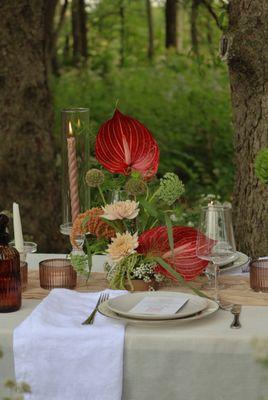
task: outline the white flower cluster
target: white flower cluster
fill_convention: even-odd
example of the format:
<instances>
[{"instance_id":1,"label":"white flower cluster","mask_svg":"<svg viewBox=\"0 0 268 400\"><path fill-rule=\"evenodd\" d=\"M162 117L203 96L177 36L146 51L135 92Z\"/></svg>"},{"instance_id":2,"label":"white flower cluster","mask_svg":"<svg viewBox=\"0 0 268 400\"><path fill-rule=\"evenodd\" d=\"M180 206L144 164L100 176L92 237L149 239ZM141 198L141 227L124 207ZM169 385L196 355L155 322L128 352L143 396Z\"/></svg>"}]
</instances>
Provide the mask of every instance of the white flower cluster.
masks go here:
<instances>
[{"instance_id":1,"label":"white flower cluster","mask_svg":"<svg viewBox=\"0 0 268 400\"><path fill-rule=\"evenodd\" d=\"M157 264L153 262L151 263L142 263L137 266L132 272L132 279L141 279L145 282L151 282L152 278L155 278L156 281L159 282L163 281L164 277L164 276L158 273L155 273L154 270L156 265Z\"/></svg>"}]
</instances>

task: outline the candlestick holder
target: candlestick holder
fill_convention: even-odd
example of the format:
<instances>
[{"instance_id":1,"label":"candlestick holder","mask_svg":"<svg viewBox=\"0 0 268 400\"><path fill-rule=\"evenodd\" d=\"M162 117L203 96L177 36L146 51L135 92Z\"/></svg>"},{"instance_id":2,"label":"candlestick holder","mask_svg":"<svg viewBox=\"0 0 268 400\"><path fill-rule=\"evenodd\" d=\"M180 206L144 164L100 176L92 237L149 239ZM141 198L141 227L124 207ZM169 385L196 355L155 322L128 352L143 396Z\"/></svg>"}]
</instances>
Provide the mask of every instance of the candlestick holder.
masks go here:
<instances>
[{"instance_id":1,"label":"candlestick holder","mask_svg":"<svg viewBox=\"0 0 268 400\"><path fill-rule=\"evenodd\" d=\"M250 286L254 291L267 293L268 291L268 259L261 259L252 261L251 262L249 267L250 271Z\"/></svg>"},{"instance_id":2,"label":"candlestick holder","mask_svg":"<svg viewBox=\"0 0 268 400\"><path fill-rule=\"evenodd\" d=\"M83 212L90 207L90 190L85 181L85 174L89 168L90 152L89 121L89 109L85 108L67 108L61 111L62 141L61 140L62 155L62 223L60 227L61 234L70 235L73 222L79 213Z\"/></svg>"},{"instance_id":3,"label":"candlestick holder","mask_svg":"<svg viewBox=\"0 0 268 400\"><path fill-rule=\"evenodd\" d=\"M40 286L45 289L61 288L65 288L72 289L76 286L77 280L77 274L71 265L70 260L66 259L49 259L39 262L39 270Z\"/></svg>"}]
</instances>

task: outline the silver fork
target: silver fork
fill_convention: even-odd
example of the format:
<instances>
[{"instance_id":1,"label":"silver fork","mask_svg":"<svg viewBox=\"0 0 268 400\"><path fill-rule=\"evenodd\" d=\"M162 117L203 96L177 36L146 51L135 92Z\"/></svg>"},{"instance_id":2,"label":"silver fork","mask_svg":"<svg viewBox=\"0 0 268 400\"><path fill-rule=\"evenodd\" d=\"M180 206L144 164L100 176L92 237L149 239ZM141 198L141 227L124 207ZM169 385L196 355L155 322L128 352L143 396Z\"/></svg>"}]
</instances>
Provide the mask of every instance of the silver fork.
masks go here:
<instances>
[{"instance_id":1,"label":"silver fork","mask_svg":"<svg viewBox=\"0 0 268 400\"><path fill-rule=\"evenodd\" d=\"M95 307L91 314L89 316L82 324L83 325L93 324L95 317L96 314L98 310L98 306L105 301L107 301L109 297L109 294L107 293L101 293L99 297Z\"/></svg>"}]
</instances>

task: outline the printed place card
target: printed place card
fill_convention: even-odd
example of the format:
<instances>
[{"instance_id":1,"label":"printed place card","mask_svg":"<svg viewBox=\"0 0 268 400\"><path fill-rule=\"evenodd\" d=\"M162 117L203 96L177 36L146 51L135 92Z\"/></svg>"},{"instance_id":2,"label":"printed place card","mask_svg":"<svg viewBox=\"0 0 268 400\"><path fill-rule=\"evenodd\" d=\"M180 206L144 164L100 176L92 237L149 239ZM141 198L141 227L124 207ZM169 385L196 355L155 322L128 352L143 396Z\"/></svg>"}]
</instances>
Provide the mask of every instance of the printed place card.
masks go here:
<instances>
[{"instance_id":1,"label":"printed place card","mask_svg":"<svg viewBox=\"0 0 268 400\"><path fill-rule=\"evenodd\" d=\"M160 296L146 296L133 307L129 312L137 314L163 315L170 314L174 314L178 312L186 303L190 299L187 297L174 297L164 296L158 295Z\"/></svg>"}]
</instances>

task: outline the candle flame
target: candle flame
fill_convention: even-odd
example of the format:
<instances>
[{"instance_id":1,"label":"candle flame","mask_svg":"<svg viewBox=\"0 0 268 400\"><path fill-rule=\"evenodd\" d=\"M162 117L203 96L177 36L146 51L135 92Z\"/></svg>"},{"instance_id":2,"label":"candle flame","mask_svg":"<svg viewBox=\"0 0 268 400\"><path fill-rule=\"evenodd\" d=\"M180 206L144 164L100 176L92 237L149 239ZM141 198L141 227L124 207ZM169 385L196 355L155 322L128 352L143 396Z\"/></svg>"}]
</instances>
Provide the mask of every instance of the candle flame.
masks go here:
<instances>
[{"instance_id":1,"label":"candle flame","mask_svg":"<svg viewBox=\"0 0 268 400\"><path fill-rule=\"evenodd\" d=\"M81 126L81 122L79 117L77 123L78 128L82 127Z\"/></svg>"},{"instance_id":2,"label":"candle flame","mask_svg":"<svg viewBox=\"0 0 268 400\"><path fill-rule=\"evenodd\" d=\"M71 122L69 120L69 135L72 136L73 135L73 131Z\"/></svg>"}]
</instances>

